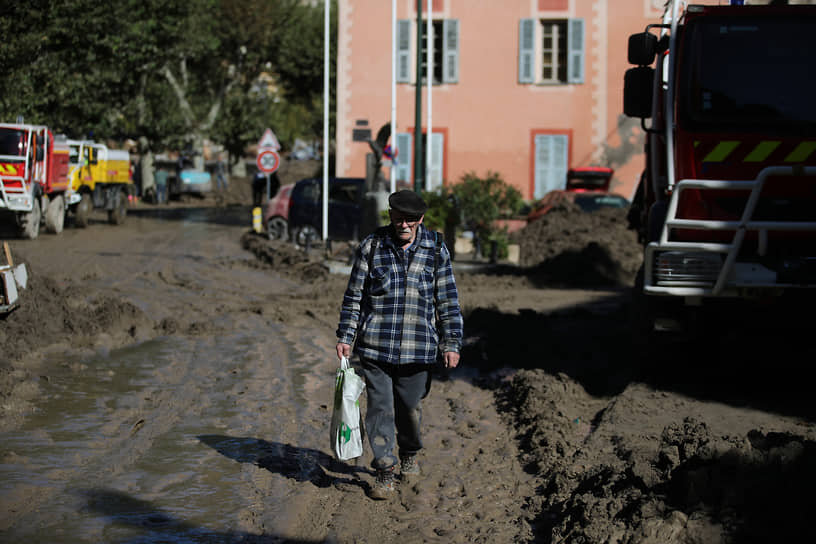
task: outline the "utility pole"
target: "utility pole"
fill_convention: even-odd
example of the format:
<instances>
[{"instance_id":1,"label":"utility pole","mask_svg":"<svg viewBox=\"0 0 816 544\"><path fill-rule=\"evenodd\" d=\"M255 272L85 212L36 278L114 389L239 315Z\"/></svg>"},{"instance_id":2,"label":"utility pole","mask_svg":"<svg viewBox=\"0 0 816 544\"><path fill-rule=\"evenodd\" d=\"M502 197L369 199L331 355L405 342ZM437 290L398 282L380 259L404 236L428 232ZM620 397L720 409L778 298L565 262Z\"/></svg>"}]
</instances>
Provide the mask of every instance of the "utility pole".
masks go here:
<instances>
[{"instance_id":1,"label":"utility pole","mask_svg":"<svg viewBox=\"0 0 816 544\"><path fill-rule=\"evenodd\" d=\"M416 76L415 103L415 120L414 143L415 156L414 157L414 191L418 193L422 192L424 185L424 176L425 166L423 158L423 146L421 145L422 127L422 102L421 98L422 84L422 63L421 59L422 29L422 0L417 0L416 5L417 19L416 24L417 32Z\"/></svg>"}]
</instances>

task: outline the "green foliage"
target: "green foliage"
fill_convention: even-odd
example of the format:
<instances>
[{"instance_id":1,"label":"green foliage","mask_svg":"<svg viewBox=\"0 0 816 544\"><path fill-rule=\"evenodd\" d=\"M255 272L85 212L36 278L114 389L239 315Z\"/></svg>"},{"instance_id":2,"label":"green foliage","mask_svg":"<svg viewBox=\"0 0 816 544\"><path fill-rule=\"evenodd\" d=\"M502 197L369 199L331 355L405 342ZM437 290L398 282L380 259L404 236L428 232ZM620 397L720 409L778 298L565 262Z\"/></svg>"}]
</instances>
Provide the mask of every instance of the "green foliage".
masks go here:
<instances>
[{"instance_id":1,"label":"green foliage","mask_svg":"<svg viewBox=\"0 0 816 544\"><path fill-rule=\"evenodd\" d=\"M423 195L429 207L425 217L425 223L428 228L443 231L447 220L460 229L473 231L478 237L486 251L489 243L495 241L498 245L499 257L506 257L507 253L508 238L506 228L499 229L494 225L498 218L514 216L524 204L521 193L514 187L506 183L498 173L488 172L486 177L482 178L471 172L465 174L458 183L448 186L444 186L441 190Z\"/></svg>"},{"instance_id":2,"label":"green foliage","mask_svg":"<svg viewBox=\"0 0 816 544\"><path fill-rule=\"evenodd\" d=\"M21 114L26 122L45 124L72 137L91 136L97 140L147 137L149 141L163 145L178 145L192 137L216 139L238 154L268 126L273 127L285 146L296 137L311 139L322 133L323 5L311 6L297 0L184 0L125 0L109 3L92 0L28 0L24 2L6 2L0 22L0 63L4 84L0 99L0 121L12 122ZM275 96L256 92L262 74L272 78L271 87L278 87ZM332 38L336 38L336 1L332 3Z\"/></svg>"},{"instance_id":3,"label":"green foliage","mask_svg":"<svg viewBox=\"0 0 816 544\"><path fill-rule=\"evenodd\" d=\"M446 220L455 214L452 201L450 200L451 192L447 187L443 186L440 190L422 193L422 196L428 206L423 223L427 228L441 232L445 230Z\"/></svg>"}]
</instances>

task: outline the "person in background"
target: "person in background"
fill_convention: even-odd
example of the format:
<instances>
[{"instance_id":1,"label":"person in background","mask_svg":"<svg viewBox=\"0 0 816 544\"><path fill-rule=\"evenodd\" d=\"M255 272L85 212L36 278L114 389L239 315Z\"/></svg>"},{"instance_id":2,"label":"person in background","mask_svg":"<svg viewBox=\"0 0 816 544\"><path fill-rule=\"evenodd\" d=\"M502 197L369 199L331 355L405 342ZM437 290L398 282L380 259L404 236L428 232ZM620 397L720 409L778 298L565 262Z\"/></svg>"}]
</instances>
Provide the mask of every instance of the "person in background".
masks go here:
<instances>
[{"instance_id":1,"label":"person in background","mask_svg":"<svg viewBox=\"0 0 816 544\"><path fill-rule=\"evenodd\" d=\"M252 181L253 207L260 207L262 204L263 198L266 188L266 175L262 172L259 171L254 174Z\"/></svg>"},{"instance_id":2,"label":"person in background","mask_svg":"<svg viewBox=\"0 0 816 544\"><path fill-rule=\"evenodd\" d=\"M343 299L338 329L336 351L339 358L351 356L352 350L358 356L366 382L367 402L365 426L373 456L372 466L376 471L376 479L370 493L371 498L381 500L393 496L395 468L399 461L401 477L405 480L422 474L416 457L423 446L421 435L421 401L430 391L432 365L441 357L446 369L458 366L463 332L463 323L449 251L438 233L427 229L422 225L427 204L413 191L401 190L389 196L390 225L380 228L364 239L356 250L348 283Z\"/></svg>"},{"instance_id":3,"label":"person in background","mask_svg":"<svg viewBox=\"0 0 816 544\"><path fill-rule=\"evenodd\" d=\"M227 189L228 185L227 176L226 178L227 170L226 165L223 154L219 152L216 162L215 166L216 184L218 190L222 191Z\"/></svg>"},{"instance_id":4,"label":"person in background","mask_svg":"<svg viewBox=\"0 0 816 544\"><path fill-rule=\"evenodd\" d=\"M154 179L156 204L167 204L167 183L169 174L168 170L160 169L155 172Z\"/></svg>"}]
</instances>

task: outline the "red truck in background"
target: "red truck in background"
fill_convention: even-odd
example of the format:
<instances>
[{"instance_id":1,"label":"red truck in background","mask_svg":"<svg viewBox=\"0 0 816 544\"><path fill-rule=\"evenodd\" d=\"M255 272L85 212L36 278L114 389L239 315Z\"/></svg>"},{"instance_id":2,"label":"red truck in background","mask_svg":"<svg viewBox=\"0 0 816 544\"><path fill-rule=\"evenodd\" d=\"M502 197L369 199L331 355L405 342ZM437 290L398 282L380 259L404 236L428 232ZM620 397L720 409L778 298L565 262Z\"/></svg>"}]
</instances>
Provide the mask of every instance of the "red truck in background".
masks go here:
<instances>
[{"instance_id":1,"label":"red truck in background","mask_svg":"<svg viewBox=\"0 0 816 544\"><path fill-rule=\"evenodd\" d=\"M65 214L71 191L69 176L69 150L67 142L56 140L50 129L44 126L24 124L0 124L0 210L7 219L13 220L20 236L29 239L34 239L39 235L41 223L45 223L48 232L59 233L63 230Z\"/></svg>"},{"instance_id":2,"label":"red truck in background","mask_svg":"<svg viewBox=\"0 0 816 544\"><path fill-rule=\"evenodd\" d=\"M624 80L624 114L641 118L645 132L646 165L630 211L630 221L644 245L644 260L636 291L640 293L638 309L650 329L686 330L690 321L712 315L707 309L745 307L760 304L768 308L812 294L816 283L816 101L812 95L816 85L810 41L816 33L816 5L787 5L783 2L746 6L739 0L732 0L731 5L691 5L675 0L668 3L663 21L629 38L628 60L637 67L627 70Z\"/></svg>"},{"instance_id":3,"label":"red truck in background","mask_svg":"<svg viewBox=\"0 0 816 544\"><path fill-rule=\"evenodd\" d=\"M614 171L612 168L595 166L574 167L568 170L564 189L558 189L550 191L532 205L531 209L527 216L528 223L541 218L555 208L570 203L577 205L580 209L586 212L593 212L602 208L629 208L630 202L620 194L609 192L609 188Z\"/></svg>"}]
</instances>

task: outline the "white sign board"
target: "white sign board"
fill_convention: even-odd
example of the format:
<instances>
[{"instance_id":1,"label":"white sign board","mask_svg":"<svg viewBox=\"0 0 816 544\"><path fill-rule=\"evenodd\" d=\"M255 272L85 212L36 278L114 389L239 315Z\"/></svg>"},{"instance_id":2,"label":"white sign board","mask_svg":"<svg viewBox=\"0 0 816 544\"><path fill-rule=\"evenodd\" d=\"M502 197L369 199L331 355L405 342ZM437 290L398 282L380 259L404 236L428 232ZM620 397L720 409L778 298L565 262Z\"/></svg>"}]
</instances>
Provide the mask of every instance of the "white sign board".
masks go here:
<instances>
[{"instance_id":1,"label":"white sign board","mask_svg":"<svg viewBox=\"0 0 816 544\"><path fill-rule=\"evenodd\" d=\"M264 149L271 149L275 151L279 151L281 147L275 135L271 129L267 128L258 143L259 151L258 150L259 155Z\"/></svg>"}]
</instances>

